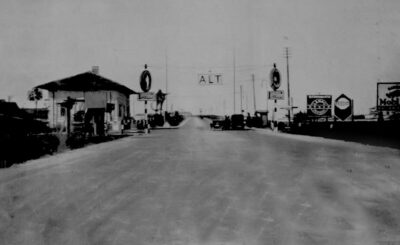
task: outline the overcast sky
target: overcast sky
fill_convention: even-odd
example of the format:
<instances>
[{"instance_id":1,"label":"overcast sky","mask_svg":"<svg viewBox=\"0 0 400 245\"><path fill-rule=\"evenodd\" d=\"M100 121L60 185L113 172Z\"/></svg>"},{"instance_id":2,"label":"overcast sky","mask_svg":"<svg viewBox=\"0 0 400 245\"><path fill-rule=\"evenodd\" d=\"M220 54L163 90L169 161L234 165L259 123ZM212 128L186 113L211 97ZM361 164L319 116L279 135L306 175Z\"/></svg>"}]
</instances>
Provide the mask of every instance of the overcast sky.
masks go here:
<instances>
[{"instance_id":1,"label":"overcast sky","mask_svg":"<svg viewBox=\"0 0 400 245\"><path fill-rule=\"evenodd\" d=\"M305 109L307 94L331 94L335 98L342 93L354 99L356 113L367 113L369 108L375 106L377 81L400 81L400 1L396 0L235 0L111 0L70 0L66 1L48 0L1 0L0 5L0 98L5 99L9 96L21 106L26 105L26 92L34 86L90 70L93 65L100 65L100 74L136 90L140 90L138 78L146 62L153 77L153 90L161 89L165 90L167 73L165 68L168 67L169 106L178 109L190 110L197 113L201 107L205 112L230 113L233 107L233 57L236 57L237 108L240 107L240 85L243 89L243 108L251 111L253 107L251 74L255 74L256 98L257 109L266 109L266 91L269 86L269 73L275 61L282 74L282 89L286 91L286 77L285 46L290 48L290 70L291 92L296 106ZM223 86L198 86L198 74L210 72L223 73Z\"/></svg>"}]
</instances>

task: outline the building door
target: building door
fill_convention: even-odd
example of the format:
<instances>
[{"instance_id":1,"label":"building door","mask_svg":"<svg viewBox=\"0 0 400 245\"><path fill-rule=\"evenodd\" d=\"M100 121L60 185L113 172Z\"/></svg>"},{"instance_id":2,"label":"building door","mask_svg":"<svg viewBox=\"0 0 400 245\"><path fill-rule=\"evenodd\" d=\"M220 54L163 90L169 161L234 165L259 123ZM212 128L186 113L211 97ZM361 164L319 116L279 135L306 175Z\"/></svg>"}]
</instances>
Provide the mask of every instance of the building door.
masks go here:
<instances>
[{"instance_id":1,"label":"building door","mask_svg":"<svg viewBox=\"0 0 400 245\"><path fill-rule=\"evenodd\" d=\"M102 136L105 134L105 109L103 108L89 108L87 111L85 121L90 123L93 128L94 129L92 129L95 134L95 135Z\"/></svg>"}]
</instances>

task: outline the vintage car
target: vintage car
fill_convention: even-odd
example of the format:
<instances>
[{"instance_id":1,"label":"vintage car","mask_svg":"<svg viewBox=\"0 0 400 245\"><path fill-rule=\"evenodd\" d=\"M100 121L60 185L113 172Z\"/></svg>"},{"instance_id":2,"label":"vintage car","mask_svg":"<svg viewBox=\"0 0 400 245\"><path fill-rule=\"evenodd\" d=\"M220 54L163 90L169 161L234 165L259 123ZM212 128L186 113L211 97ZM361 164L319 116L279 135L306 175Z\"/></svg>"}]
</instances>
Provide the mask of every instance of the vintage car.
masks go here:
<instances>
[{"instance_id":1,"label":"vintage car","mask_svg":"<svg viewBox=\"0 0 400 245\"><path fill-rule=\"evenodd\" d=\"M245 125L245 119L243 115L241 114L233 114L231 117L231 129L244 129Z\"/></svg>"},{"instance_id":2,"label":"vintage car","mask_svg":"<svg viewBox=\"0 0 400 245\"><path fill-rule=\"evenodd\" d=\"M225 121L224 117L217 117L211 120L213 121L210 124L210 128L213 129L225 129L224 124L225 126Z\"/></svg>"}]
</instances>

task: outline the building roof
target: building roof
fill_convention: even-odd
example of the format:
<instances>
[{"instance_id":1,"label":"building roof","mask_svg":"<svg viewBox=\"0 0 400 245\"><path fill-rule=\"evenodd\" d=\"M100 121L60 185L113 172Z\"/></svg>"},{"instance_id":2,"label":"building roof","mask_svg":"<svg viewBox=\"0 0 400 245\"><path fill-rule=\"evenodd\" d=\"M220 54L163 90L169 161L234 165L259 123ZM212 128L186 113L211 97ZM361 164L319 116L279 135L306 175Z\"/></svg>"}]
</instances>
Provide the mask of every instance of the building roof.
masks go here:
<instances>
[{"instance_id":1,"label":"building roof","mask_svg":"<svg viewBox=\"0 0 400 245\"><path fill-rule=\"evenodd\" d=\"M129 95L138 93L134 91L125 86L111 80L102 76L96 74L90 71L83 73L79 74L69 77L63 79L57 80L40 85L36 86L36 88L43 89L47 90L51 92L60 91L88 91L111 90L117 91Z\"/></svg>"}]
</instances>

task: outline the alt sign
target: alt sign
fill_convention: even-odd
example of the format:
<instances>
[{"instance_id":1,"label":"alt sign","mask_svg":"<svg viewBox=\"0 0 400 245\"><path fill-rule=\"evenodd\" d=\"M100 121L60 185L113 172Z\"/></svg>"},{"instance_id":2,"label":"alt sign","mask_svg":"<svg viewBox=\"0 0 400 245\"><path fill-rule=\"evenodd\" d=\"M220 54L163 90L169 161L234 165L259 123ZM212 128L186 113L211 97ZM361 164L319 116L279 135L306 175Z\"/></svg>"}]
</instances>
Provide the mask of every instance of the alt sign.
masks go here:
<instances>
[{"instance_id":1,"label":"alt sign","mask_svg":"<svg viewBox=\"0 0 400 245\"><path fill-rule=\"evenodd\" d=\"M222 74L220 73L211 73L211 72L207 74L198 74L198 84L201 85L222 85Z\"/></svg>"}]
</instances>

